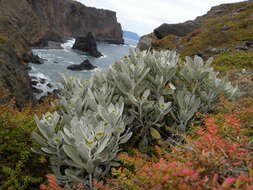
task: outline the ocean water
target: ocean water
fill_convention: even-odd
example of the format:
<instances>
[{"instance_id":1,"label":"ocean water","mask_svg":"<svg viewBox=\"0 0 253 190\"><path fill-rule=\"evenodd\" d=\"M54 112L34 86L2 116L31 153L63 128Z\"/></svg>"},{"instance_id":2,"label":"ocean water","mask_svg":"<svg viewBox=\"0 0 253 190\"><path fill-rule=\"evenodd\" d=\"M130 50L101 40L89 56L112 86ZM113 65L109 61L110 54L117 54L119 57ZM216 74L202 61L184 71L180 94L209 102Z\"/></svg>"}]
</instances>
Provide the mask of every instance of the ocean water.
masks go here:
<instances>
[{"instance_id":1,"label":"ocean water","mask_svg":"<svg viewBox=\"0 0 253 190\"><path fill-rule=\"evenodd\" d=\"M61 79L61 74L73 75L71 76L81 77L85 79L89 79L93 72L99 71L103 71L108 69L110 65L119 60L125 56L129 55L129 49L136 47L137 42L132 40L125 39L125 45L119 45L103 43L98 43L98 49L103 55L103 57L97 58L92 57L88 56L81 52L76 51L71 49L76 39L72 39L61 45L64 49L34 49L33 52L34 54L38 55L45 60L44 64L39 65L30 63L29 66L33 69L28 73L32 77L32 81L37 81L37 83L34 87L43 91L43 93L35 94L38 99L50 92L56 89L58 84ZM98 67L94 70L90 71L72 71L67 69L68 66L74 64L79 64L86 59L89 59L90 63ZM47 82L40 83L41 79ZM53 87L48 86L49 82Z\"/></svg>"}]
</instances>

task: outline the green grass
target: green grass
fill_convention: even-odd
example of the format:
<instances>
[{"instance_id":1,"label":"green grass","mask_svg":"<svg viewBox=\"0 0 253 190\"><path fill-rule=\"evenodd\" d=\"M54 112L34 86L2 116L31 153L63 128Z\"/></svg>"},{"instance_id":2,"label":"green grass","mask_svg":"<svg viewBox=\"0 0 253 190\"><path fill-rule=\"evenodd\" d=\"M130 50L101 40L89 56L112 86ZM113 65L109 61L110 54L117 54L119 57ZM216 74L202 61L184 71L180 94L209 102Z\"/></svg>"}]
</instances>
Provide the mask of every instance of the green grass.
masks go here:
<instances>
[{"instance_id":1,"label":"green grass","mask_svg":"<svg viewBox=\"0 0 253 190\"><path fill-rule=\"evenodd\" d=\"M217 70L221 71L232 70L252 69L253 69L253 52L238 52L236 53L227 53L216 56L213 63L213 67Z\"/></svg>"}]
</instances>

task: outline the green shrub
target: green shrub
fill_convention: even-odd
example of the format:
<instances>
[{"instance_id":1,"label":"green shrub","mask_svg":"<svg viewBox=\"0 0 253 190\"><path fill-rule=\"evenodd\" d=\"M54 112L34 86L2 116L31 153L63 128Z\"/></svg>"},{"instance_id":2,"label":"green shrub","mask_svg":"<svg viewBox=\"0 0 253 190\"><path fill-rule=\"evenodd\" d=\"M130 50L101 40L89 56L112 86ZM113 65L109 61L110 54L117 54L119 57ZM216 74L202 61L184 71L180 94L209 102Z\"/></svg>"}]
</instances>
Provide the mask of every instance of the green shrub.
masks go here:
<instances>
[{"instance_id":1,"label":"green shrub","mask_svg":"<svg viewBox=\"0 0 253 190\"><path fill-rule=\"evenodd\" d=\"M210 67L211 59L204 63L200 57L186 58L186 62L181 62L177 53L169 51L161 52L141 52L138 50L131 50L129 57L125 58L117 63L113 64L107 72L96 72L89 81L68 77L64 77L62 95L59 102L61 108L58 113L44 115L40 121L36 116L37 125L41 134L33 133L33 138L43 147L39 150L33 150L36 152L47 155L50 157L52 167L58 180L62 183L67 183L73 181L78 181L87 184L92 190L92 178L99 180L109 172L111 166L118 165L115 161L117 154L120 150L119 145L128 141L133 131L132 144L138 143L142 152L149 145L156 140L168 137L172 128L173 129L184 131L188 130L189 124L194 118L195 113L200 112L206 113L212 110L214 105L218 102L220 94L228 98L234 98L237 93L237 89L232 87L226 80L222 80L217 77L218 73L214 72Z\"/></svg>"},{"instance_id":2,"label":"green shrub","mask_svg":"<svg viewBox=\"0 0 253 190\"><path fill-rule=\"evenodd\" d=\"M36 124L33 118L34 113L41 115L41 112L45 112L45 110L52 110L50 104L46 103L36 106L37 107L28 106L22 110L17 109L15 106L15 100L7 103L2 101L8 93L3 89L1 87L0 104L0 170L0 189L7 190L29 190L41 183L44 176L49 170L45 157L39 156L34 154L30 151L31 147L37 145L31 140L30 136L31 132L36 128Z\"/></svg>"}]
</instances>

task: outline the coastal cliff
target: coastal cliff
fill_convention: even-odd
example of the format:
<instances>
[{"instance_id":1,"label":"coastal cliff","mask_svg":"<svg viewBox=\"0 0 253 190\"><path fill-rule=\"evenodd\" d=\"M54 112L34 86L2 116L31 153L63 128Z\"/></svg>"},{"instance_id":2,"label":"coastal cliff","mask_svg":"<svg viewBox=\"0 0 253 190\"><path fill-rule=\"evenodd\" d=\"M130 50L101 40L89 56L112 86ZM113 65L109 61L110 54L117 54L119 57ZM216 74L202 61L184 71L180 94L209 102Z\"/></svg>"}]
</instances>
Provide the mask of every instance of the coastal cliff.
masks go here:
<instances>
[{"instance_id":1,"label":"coastal cliff","mask_svg":"<svg viewBox=\"0 0 253 190\"><path fill-rule=\"evenodd\" d=\"M8 90L10 94L9 99L15 97L18 105L22 107L25 103L33 101L33 98L31 84L28 74L27 65L23 60L23 56L35 46L44 47L48 41L62 42L63 37L72 37L85 36L88 32L92 32L97 40L102 41L119 44L123 44L123 41L121 25L117 22L116 13L112 11L87 7L78 2L71 0L0 0L0 87Z\"/></svg>"}]
</instances>

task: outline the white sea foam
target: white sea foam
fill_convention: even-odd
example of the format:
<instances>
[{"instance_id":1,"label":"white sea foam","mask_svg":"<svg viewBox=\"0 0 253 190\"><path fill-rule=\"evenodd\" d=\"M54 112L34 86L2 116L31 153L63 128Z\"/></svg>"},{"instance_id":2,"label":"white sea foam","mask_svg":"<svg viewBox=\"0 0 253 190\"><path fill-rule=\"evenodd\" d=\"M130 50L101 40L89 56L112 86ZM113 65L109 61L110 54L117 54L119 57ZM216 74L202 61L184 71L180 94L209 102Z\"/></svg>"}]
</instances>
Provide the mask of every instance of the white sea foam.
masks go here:
<instances>
[{"instance_id":1,"label":"white sea foam","mask_svg":"<svg viewBox=\"0 0 253 190\"><path fill-rule=\"evenodd\" d=\"M75 42L75 39L69 39L71 40L66 40L68 41L62 44L61 43L61 47L65 49L66 50L71 49Z\"/></svg>"},{"instance_id":2,"label":"white sea foam","mask_svg":"<svg viewBox=\"0 0 253 190\"><path fill-rule=\"evenodd\" d=\"M51 79L49 77L42 73L38 72L39 73L29 73L30 77L34 77L32 79L32 81L37 82L37 84L32 86L38 89L43 91L44 92L37 94L39 93L34 93L35 96L38 100L45 96L46 96L50 93L53 93L54 90L58 89L58 84L51 81ZM50 89L49 85L50 83L51 87ZM45 80L44 82L41 80Z\"/></svg>"}]
</instances>

